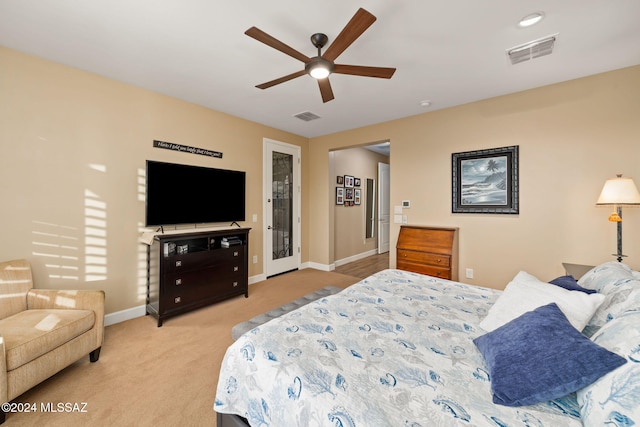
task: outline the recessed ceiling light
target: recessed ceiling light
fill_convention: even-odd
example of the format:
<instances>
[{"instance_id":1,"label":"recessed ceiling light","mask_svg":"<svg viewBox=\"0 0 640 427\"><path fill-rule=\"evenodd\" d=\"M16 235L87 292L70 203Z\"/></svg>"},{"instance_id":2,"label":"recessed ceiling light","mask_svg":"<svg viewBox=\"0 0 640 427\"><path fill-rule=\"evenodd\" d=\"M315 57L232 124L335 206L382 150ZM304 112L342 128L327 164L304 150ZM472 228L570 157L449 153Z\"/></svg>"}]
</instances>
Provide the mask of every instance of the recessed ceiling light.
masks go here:
<instances>
[{"instance_id":1,"label":"recessed ceiling light","mask_svg":"<svg viewBox=\"0 0 640 427\"><path fill-rule=\"evenodd\" d=\"M431 101L427 100L424 100L420 102L420 106L425 107L429 107L431 105Z\"/></svg>"},{"instance_id":2,"label":"recessed ceiling light","mask_svg":"<svg viewBox=\"0 0 640 427\"><path fill-rule=\"evenodd\" d=\"M518 26L523 27L528 27L536 24L541 21L544 17L544 13L540 12L536 12L525 16L519 21Z\"/></svg>"}]
</instances>

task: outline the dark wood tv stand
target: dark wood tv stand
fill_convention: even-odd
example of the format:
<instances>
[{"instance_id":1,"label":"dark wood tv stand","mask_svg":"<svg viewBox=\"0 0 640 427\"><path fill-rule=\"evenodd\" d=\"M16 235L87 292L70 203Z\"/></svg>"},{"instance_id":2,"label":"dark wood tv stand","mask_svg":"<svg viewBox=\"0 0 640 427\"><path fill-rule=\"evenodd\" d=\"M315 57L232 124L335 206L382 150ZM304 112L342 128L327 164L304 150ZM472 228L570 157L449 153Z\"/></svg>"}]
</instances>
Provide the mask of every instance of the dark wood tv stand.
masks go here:
<instances>
[{"instance_id":1,"label":"dark wood tv stand","mask_svg":"<svg viewBox=\"0 0 640 427\"><path fill-rule=\"evenodd\" d=\"M163 234L156 235L147 252L147 290L146 313L155 317L161 327L164 319L242 294L248 297L248 236L250 228L222 229L221 230ZM223 248L223 239L237 238L240 243Z\"/></svg>"}]
</instances>

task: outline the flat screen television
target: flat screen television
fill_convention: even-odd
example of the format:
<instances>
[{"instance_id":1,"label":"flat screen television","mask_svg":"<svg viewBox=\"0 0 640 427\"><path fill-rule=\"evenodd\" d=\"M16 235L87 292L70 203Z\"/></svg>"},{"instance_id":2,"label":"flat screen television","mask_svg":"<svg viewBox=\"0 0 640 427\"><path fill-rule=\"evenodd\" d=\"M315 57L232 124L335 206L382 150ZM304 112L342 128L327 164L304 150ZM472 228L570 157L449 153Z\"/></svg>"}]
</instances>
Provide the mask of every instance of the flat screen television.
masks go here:
<instances>
[{"instance_id":1,"label":"flat screen television","mask_svg":"<svg viewBox=\"0 0 640 427\"><path fill-rule=\"evenodd\" d=\"M146 165L146 199L145 220L146 226L156 226L245 221L245 195L246 173L242 171L220 169L147 160Z\"/></svg>"}]
</instances>

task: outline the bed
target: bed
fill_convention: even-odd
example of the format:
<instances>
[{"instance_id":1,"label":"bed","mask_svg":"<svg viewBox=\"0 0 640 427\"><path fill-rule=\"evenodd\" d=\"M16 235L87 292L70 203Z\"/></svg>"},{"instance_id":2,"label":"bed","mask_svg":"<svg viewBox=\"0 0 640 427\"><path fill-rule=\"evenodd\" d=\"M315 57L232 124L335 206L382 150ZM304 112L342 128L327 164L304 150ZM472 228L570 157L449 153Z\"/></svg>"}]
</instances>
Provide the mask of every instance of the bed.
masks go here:
<instances>
[{"instance_id":1,"label":"bed","mask_svg":"<svg viewBox=\"0 0 640 427\"><path fill-rule=\"evenodd\" d=\"M503 292L398 270L385 270L353 285L337 294L325 297L249 331L228 348L221 367L214 405L220 426L432 426L531 426L632 425L640 420L640 274L620 263L607 263L593 269L574 284L582 290L568 289L565 283L551 285L521 271ZM509 394L522 378L504 377L504 370L520 375L518 363L495 353L497 348L511 345L505 353L526 363L544 353L543 366L521 368L535 379L516 387L518 393L556 364L561 378L567 370L588 370L577 374L585 384L575 383L548 386L556 394L545 400L531 404L532 394L508 402ZM561 336L557 351L544 335L551 329ZM599 367L590 357L595 350L605 367ZM567 304L577 306L577 312L564 316ZM533 315L541 332L531 329ZM562 327L548 326L553 317ZM505 386L507 399L500 392L498 384ZM512 344L518 334L523 342ZM537 297L521 298L524 292ZM540 389L533 394L540 399Z\"/></svg>"}]
</instances>

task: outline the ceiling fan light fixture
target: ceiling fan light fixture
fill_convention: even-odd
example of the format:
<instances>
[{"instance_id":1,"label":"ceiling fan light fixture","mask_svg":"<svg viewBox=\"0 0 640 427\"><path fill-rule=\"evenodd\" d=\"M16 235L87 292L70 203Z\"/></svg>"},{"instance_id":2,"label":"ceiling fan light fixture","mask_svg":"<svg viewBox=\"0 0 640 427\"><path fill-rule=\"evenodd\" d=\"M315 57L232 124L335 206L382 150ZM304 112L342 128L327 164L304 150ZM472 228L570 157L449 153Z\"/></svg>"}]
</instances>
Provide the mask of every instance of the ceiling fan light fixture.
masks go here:
<instances>
[{"instance_id":1,"label":"ceiling fan light fixture","mask_svg":"<svg viewBox=\"0 0 640 427\"><path fill-rule=\"evenodd\" d=\"M529 27L534 25L540 22L544 17L544 13L540 12L536 12L528 15L527 15L520 20L518 24L519 27Z\"/></svg>"},{"instance_id":2,"label":"ceiling fan light fixture","mask_svg":"<svg viewBox=\"0 0 640 427\"><path fill-rule=\"evenodd\" d=\"M334 69L334 65L330 62L321 57L315 57L310 62L305 65L305 71L312 77L316 79L323 79L328 77L332 73Z\"/></svg>"}]
</instances>

